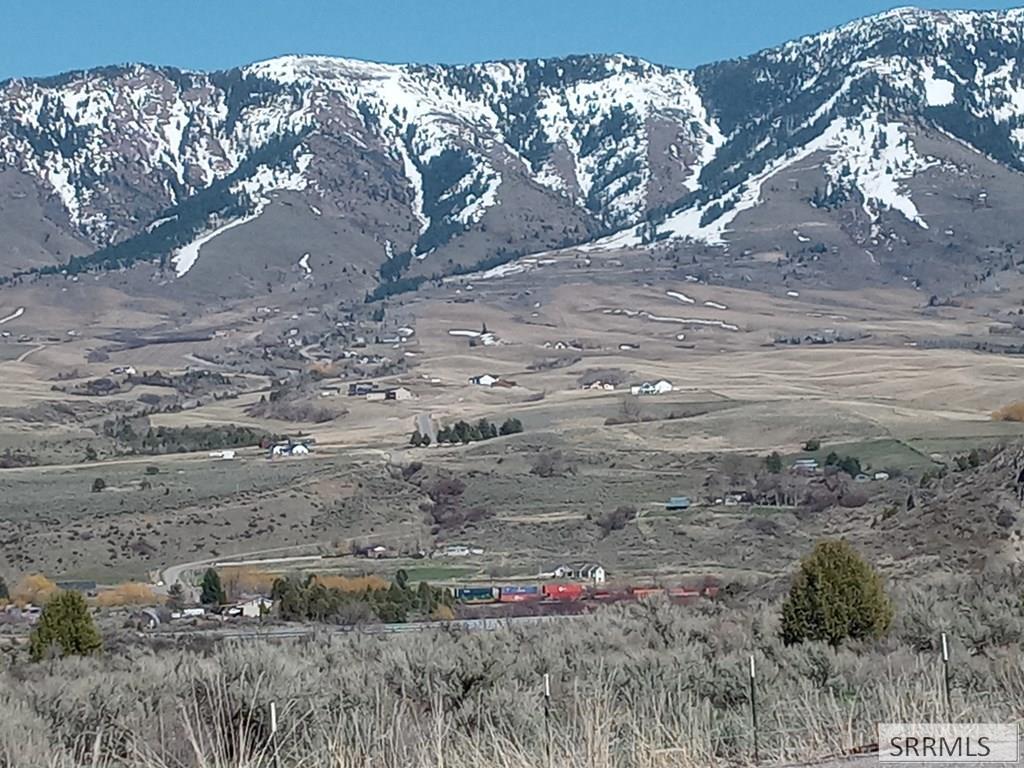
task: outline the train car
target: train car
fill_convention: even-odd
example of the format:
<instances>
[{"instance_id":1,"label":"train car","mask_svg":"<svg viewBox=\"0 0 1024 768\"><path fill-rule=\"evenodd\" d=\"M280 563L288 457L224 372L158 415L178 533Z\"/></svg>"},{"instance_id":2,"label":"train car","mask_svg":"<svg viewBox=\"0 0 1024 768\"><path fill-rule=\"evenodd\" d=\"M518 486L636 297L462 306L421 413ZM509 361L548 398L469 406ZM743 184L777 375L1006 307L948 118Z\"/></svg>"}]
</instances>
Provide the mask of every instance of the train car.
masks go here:
<instances>
[{"instance_id":1,"label":"train car","mask_svg":"<svg viewBox=\"0 0 1024 768\"><path fill-rule=\"evenodd\" d=\"M670 587L668 590L668 594L670 598L681 599L690 599L700 597L702 591L696 588L676 586L678 587Z\"/></svg>"},{"instance_id":2,"label":"train car","mask_svg":"<svg viewBox=\"0 0 1024 768\"><path fill-rule=\"evenodd\" d=\"M569 583L548 583L543 586L542 592L545 599L563 601L572 601L582 599L584 592L583 586L579 584Z\"/></svg>"},{"instance_id":3,"label":"train car","mask_svg":"<svg viewBox=\"0 0 1024 768\"><path fill-rule=\"evenodd\" d=\"M497 602L497 598L493 587L456 587L454 594L455 598L458 602L471 605L488 604Z\"/></svg>"},{"instance_id":4,"label":"train car","mask_svg":"<svg viewBox=\"0 0 1024 768\"><path fill-rule=\"evenodd\" d=\"M634 587L630 589L632 597L636 599L646 599L665 594L665 589L658 587Z\"/></svg>"},{"instance_id":5,"label":"train car","mask_svg":"<svg viewBox=\"0 0 1024 768\"><path fill-rule=\"evenodd\" d=\"M541 599L542 596L540 587L536 585L511 585L499 587L499 602L508 603L515 603L532 601Z\"/></svg>"}]
</instances>

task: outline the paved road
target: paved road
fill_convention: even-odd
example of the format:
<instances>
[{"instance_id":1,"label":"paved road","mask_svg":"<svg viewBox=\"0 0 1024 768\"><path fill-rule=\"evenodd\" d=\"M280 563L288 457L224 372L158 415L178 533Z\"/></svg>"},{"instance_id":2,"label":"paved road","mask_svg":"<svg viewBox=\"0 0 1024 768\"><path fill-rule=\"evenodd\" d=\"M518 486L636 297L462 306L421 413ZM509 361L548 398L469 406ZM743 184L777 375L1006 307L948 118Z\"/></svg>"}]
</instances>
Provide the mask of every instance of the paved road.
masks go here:
<instances>
[{"instance_id":1,"label":"paved road","mask_svg":"<svg viewBox=\"0 0 1024 768\"><path fill-rule=\"evenodd\" d=\"M251 559L264 555L268 555L301 549L308 549L310 545L294 545L265 549L232 555L227 558L220 556L183 563L174 564L163 569L160 573L160 584L154 588L164 592L177 582L181 581L184 586L188 587L188 580L182 580L183 576L190 572L202 570L214 566L243 566L320 560L323 556L317 555L293 556L273 558Z\"/></svg>"}]
</instances>

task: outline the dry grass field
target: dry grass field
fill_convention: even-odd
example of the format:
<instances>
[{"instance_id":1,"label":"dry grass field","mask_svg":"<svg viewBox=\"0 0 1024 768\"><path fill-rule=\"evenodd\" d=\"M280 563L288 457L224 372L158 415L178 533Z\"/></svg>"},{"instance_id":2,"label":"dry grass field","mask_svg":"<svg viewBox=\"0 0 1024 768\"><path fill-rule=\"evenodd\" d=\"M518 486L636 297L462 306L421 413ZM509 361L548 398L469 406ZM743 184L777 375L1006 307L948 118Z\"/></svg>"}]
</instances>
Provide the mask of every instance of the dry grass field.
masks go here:
<instances>
[{"instance_id":1,"label":"dry grass field","mask_svg":"<svg viewBox=\"0 0 1024 768\"><path fill-rule=\"evenodd\" d=\"M170 301L139 299L81 282L56 295L36 286L5 290L4 306L27 308L2 328L11 334L0 341L0 450L27 451L42 465L1 471L3 552L13 574L41 570L57 576L116 580L154 576L166 566L282 547L325 547L347 538L476 544L487 554L466 568L484 578L488 572L530 575L563 560L598 560L619 574L652 579L709 573L737 579L781 574L817 537L843 531L858 536L896 571L918 569L869 534L871 520L902 498L922 473L935 470L965 451L1014 442L1024 436L1024 424L993 421L990 412L1019 399L1024 357L976 350L999 320L999 304L985 298L959 306L933 307L913 288L855 291L728 288L643 256L568 252L522 273L491 279L464 278L389 302L382 327L413 326L416 334L402 344L372 344L366 352L392 361L389 373L368 377L382 385L408 387L415 400L375 403L343 394L351 377L320 375L303 395L328 421L294 422L251 415L278 378L311 370L316 329L333 328L325 297L279 298L270 312L258 302L186 316ZM148 415L150 429L242 425L281 435L310 435L317 441L313 456L272 462L254 447L232 462L214 462L203 452L191 455L121 456L99 430L103 421L138 410L141 397L167 391L137 386L103 397L54 391L106 376L115 365L168 372L205 368L236 377L243 394ZM795 457L811 437L870 468L908 474L870 487L870 504L858 510L831 509L809 518L796 509L717 508L712 502L731 486L751 487L769 452ZM484 518L453 529L433 530L421 511L425 490L402 479L397 469L415 462L465 481L462 505L484 511ZM417 417L424 414L438 422L521 419L524 434L471 445L411 449L407 443ZM581 391L580 378L611 370L627 383L664 378L675 384L672 394L631 400L623 391ZM593 520L620 505L636 506L639 517L624 529L605 536ZM560 451L567 470L543 479L532 473L537 454ZM292 356L274 371L254 353L274 340ZM512 389L473 387L468 378L487 372L517 382ZM682 515L664 514L664 500L686 494L699 503ZM493 346L471 346L463 332L485 328L500 340ZM823 335L837 343L778 344L774 339ZM146 343L175 332L207 341ZM120 340L127 328L144 340L126 347ZM90 493L98 476L111 490ZM293 326L302 343L284 344ZM318 396L336 386L340 396Z\"/></svg>"}]
</instances>

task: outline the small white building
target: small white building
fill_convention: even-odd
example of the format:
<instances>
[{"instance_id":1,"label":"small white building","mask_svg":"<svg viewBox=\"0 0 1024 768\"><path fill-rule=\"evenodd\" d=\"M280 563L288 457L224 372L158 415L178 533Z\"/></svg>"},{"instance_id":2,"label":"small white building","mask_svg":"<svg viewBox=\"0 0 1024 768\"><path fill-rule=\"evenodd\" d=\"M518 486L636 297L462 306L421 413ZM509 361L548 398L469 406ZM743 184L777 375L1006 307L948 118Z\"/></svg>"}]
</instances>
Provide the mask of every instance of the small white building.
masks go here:
<instances>
[{"instance_id":1,"label":"small white building","mask_svg":"<svg viewBox=\"0 0 1024 768\"><path fill-rule=\"evenodd\" d=\"M387 400L406 401L414 399L415 397L414 393L406 387L397 387L387 391Z\"/></svg>"},{"instance_id":2,"label":"small white building","mask_svg":"<svg viewBox=\"0 0 1024 768\"><path fill-rule=\"evenodd\" d=\"M500 380L499 377L489 374L482 374L469 379L470 383L479 386L492 387Z\"/></svg>"},{"instance_id":3,"label":"small white building","mask_svg":"<svg viewBox=\"0 0 1024 768\"><path fill-rule=\"evenodd\" d=\"M236 450L226 449L225 450L213 451L208 454L209 458L216 460L234 460L236 457Z\"/></svg>"},{"instance_id":4,"label":"small white building","mask_svg":"<svg viewBox=\"0 0 1024 768\"><path fill-rule=\"evenodd\" d=\"M607 573L603 566L596 564L590 564L580 567L576 572L576 577L581 580L591 581L595 584L604 584L607 580Z\"/></svg>"},{"instance_id":5,"label":"small white building","mask_svg":"<svg viewBox=\"0 0 1024 768\"><path fill-rule=\"evenodd\" d=\"M239 603L229 608L226 612L228 616L233 616L245 618L259 618L270 613L273 606L273 601L268 598L262 596L258 596Z\"/></svg>"},{"instance_id":6,"label":"small white building","mask_svg":"<svg viewBox=\"0 0 1024 768\"><path fill-rule=\"evenodd\" d=\"M885 481L890 479L890 474L884 471L874 472L873 479L876 481Z\"/></svg>"}]
</instances>

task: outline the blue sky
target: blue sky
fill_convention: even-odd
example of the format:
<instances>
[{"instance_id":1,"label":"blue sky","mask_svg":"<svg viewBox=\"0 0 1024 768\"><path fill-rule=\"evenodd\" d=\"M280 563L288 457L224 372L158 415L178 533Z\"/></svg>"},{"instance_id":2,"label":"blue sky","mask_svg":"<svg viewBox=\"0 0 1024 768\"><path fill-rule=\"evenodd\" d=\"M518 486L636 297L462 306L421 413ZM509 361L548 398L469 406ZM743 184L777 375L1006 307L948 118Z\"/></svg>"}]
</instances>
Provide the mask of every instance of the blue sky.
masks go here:
<instances>
[{"instance_id":1,"label":"blue sky","mask_svg":"<svg viewBox=\"0 0 1024 768\"><path fill-rule=\"evenodd\" d=\"M287 53L318 53L394 62L461 62L520 57L546 57L585 52L625 52L665 64L688 67L713 60L741 55L863 16L904 4L869 0L542 0L38 0L5 0L0 29L0 78L43 75L107 64L142 62L198 69L225 68ZM921 2L918 6L936 8L1009 8L1015 3L962 1L956 4Z\"/></svg>"}]
</instances>

